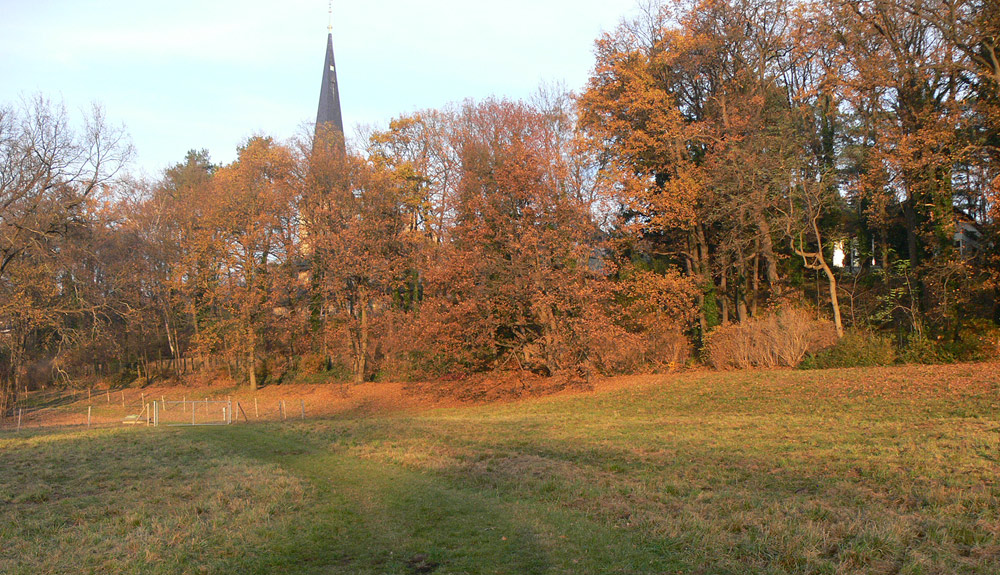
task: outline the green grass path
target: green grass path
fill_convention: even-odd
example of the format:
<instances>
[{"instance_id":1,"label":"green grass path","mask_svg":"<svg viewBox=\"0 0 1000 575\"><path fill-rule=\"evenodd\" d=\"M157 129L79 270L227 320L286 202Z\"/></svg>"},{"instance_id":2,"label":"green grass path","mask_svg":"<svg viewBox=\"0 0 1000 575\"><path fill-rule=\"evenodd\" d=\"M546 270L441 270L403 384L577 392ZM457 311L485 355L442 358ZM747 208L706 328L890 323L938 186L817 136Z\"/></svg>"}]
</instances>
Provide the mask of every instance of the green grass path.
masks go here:
<instances>
[{"instance_id":1,"label":"green grass path","mask_svg":"<svg viewBox=\"0 0 1000 575\"><path fill-rule=\"evenodd\" d=\"M512 404L216 428L60 430L0 434L0 574L338 574L503 573L781 575L801 574L972 575L1000 573L1000 368L972 365L941 368L702 374L589 395L557 397Z\"/></svg>"},{"instance_id":2,"label":"green grass path","mask_svg":"<svg viewBox=\"0 0 1000 575\"><path fill-rule=\"evenodd\" d=\"M459 486L442 476L337 453L304 439L292 430L249 428L231 428L205 437L235 447L239 453L274 464L309 483L313 490L301 516L310 518L288 526L288 531L279 535L266 569L275 573L501 573L520 574L551 573L661 573L681 570L676 558L632 534L595 522L583 513L537 503L518 502L495 491Z\"/></svg>"}]
</instances>

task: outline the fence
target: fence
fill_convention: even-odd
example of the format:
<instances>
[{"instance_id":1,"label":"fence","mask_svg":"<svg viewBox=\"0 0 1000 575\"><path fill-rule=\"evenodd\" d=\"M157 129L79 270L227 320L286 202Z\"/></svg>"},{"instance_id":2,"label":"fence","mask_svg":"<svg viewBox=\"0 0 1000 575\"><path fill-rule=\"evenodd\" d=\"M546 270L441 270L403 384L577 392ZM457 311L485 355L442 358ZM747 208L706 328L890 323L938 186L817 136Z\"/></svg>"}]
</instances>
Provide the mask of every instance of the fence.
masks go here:
<instances>
[{"instance_id":1,"label":"fence","mask_svg":"<svg viewBox=\"0 0 1000 575\"><path fill-rule=\"evenodd\" d=\"M224 401L216 400L208 400L207 398L201 401L195 400L168 401L162 400L152 402L152 426L178 426L185 425L195 426L214 425L228 425L233 423L233 403L230 398Z\"/></svg>"},{"instance_id":2,"label":"fence","mask_svg":"<svg viewBox=\"0 0 1000 575\"><path fill-rule=\"evenodd\" d=\"M18 406L0 416L0 430L17 431L33 428L58 427L119 427L124 425L139 426L199 426L239 424L306 418L307 402L301 399L261 398L250 394L222 399L205 397L197 398L182 395L169 398L164 394L154 394L147 390L104 390L58 390L36 391L23 397ZM314 400L309 413L323 412L322 404L317 405Z\"/></svg>"}]
</instances>

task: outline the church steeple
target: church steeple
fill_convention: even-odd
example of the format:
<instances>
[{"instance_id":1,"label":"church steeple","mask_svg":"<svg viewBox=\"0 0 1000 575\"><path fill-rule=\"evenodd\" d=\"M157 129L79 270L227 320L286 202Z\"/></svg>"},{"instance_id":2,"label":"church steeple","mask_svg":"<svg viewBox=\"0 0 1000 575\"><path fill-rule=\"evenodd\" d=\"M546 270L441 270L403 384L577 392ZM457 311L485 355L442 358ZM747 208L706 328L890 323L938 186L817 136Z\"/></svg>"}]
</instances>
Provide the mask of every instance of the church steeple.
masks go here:
<instances>
[{"instance_id":1,"label":"church steeple","mask_svg":"<svg viewBox=\"0 0 1000 575\"><path fill-rule=\"evenodd\" d=\"M333 47L332 24L329 29L327 48L316 122L317 131L323 126L333 125L344 135L344 129Z\"/></svg>"}]
</instances>

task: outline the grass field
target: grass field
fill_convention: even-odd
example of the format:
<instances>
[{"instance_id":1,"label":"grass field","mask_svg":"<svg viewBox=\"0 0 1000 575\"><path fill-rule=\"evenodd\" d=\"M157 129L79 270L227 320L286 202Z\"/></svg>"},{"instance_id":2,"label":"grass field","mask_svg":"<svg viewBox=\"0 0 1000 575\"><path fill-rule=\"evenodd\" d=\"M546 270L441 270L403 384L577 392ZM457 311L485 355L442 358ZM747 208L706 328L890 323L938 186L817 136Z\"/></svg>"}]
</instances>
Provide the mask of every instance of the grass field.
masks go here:
<instances>
[{"instance_id":1,"label":"grass field","mask_svg":"<svg viewBox=\"0 0 1000 575\"><path fill-rule=\"evenodd\" d=\"M0 433L0 573L709 573L1000 573L1000 364L809 372L695 373L641 380L596 392L501 404L363 414L354 411L317 420L210 428L71 429Z\"/></svg>"}]
</instances>

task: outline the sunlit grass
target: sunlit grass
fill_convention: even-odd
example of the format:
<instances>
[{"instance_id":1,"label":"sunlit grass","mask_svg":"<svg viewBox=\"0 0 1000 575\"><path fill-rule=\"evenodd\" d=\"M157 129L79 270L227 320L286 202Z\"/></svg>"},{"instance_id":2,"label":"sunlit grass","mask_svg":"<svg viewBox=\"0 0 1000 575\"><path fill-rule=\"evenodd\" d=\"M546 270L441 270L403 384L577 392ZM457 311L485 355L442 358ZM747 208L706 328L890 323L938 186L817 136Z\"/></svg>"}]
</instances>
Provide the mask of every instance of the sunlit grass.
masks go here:
<instances>
[{"instance_id":1,"label":"sunlit grass","mask_svg":"<svg viewBox=\"0 0 1000 575\"><path fill-rule=\"evenodd\" d=\"M97 431L6 436L0 440L0 541L0 573L137 573L222 572L259 561L273 516L277 516L276 525L289 522L305 491L300 480L273 466L203 445L196 435L179 433L147 433L136 430Z\"/></svg>"},{"instance_id":2,"label":"sunlit grass","mask_svg":"<svg viewBox=\"0 0 1000 575\"><path fill-rule=\"evenodd\" d=\"M416 413L210 429L134 430L0 436L1 572L323 573L1000 573L1000 400L996 365L933 368L684 375L602 393Z\"/></svg>"}]
</instances>

